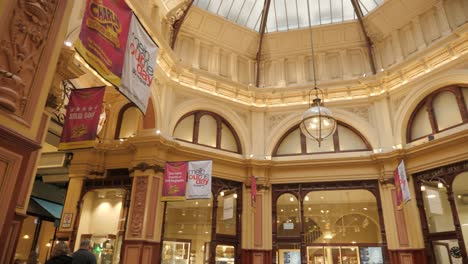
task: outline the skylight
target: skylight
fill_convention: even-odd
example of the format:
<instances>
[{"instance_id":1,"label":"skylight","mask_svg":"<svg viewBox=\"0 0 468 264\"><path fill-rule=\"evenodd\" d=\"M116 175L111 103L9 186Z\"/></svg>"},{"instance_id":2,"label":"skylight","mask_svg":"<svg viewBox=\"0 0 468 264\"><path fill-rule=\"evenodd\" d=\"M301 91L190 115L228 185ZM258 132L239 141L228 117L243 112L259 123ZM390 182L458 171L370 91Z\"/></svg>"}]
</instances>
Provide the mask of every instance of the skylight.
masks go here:
<instances>
[{"instance_id":1,"label":"skylight","mask_svg":"<svg viewBox=\"0 0 468 264\"><path fill-rule=\"evenodd\" d=\"M351 20L357 19L352 5L351 0L271 0L266 28L266 32L274 32L291 30L309 27L309 14L312 26L335 23L339 23ZM264 0L195 0L194 5L200 8L218 15L238 24L259 32L261 20L261 16L264 5ZM366 15L385 1L383 0L358 0L363 14Z\"/></svg>"}]
</instances>

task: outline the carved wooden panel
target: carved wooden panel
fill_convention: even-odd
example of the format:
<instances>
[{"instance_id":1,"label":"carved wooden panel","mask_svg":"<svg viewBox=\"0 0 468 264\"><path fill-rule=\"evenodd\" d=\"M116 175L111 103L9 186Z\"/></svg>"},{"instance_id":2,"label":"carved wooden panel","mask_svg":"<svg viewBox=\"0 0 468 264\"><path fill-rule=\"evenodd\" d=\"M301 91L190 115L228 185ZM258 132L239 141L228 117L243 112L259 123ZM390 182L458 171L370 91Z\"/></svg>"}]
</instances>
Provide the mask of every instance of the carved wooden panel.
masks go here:
<instances>
[{"instance_id":1,"label":"carved wooden panel","mask_svg":"<svg viewBox=\"0 0 468 264\"><path fill-rule=\"evenodd\" d=\"M148 183L148 176L139 176L134 179L134 183L135 187L134 192L133 205L130 223L130 232L131 236L140 236L142 232L144 222L145 212L146 198Z\"/></svg>"},{"instance_id":2,"label":"carved wooden panel","mask_svg":"<svg viewBox=\"0 0 468 264\"><path fill-rule=\"evenodd\" d=\"M51 52L52 41L47 42L50 36L54 34L60 24L60 19L54 21L60 3L56 0L18 0L11 13L7 14L9 23L0 27L0 106L5 110L19 117L28 121L32 118L31 113L34 109L39 91L37 91L38 87L42 84L40 80L44 74L40 68L48 63L48 59L44 59L46 51Z\"/></svg>"}]
</instances>

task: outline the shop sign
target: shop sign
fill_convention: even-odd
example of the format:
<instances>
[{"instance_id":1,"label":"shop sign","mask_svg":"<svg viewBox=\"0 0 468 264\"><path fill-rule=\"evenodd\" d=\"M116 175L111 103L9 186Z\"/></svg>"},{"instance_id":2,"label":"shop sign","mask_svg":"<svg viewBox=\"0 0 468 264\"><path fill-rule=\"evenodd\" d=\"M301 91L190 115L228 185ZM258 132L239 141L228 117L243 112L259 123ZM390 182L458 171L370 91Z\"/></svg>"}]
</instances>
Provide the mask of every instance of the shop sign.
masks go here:
<instances>
[{"instance_id":1,"label":"shop sign","mask_svg":"<svg viewBox=\"0 0 468 264\"><path fill-rule=\"evenodd\" d=\"M62 217L62 228L70 228L72 223L73 215L72 213L64 213Z\"/></svg>"},{"instance_id":2,"label":"shop sign","mask_svg":"<svg viewBox=\"0 0 468 264\"><path fill-rule=\"evenodd\" d=\"M59 145L59 150L86 148L93 147L97 134L97 130L100 118L103 98L104 97L105 87L96 87L98 88L78 89L74 89L71 91L69 103L67 107L66 115L63 127L61 138Z\"/></svg>"},{"instance_id":3,"label":"shop sign","mask_svg":"<svg viewBox=\"0 0 468 264\"><path fill-rule=\"evenodd\" d=\"M187 186L186 199L207 199L211 198L211 189L212 167L212 161L210 160L208 161L192 161L188 162L188 175Z\"/></svg>"},{"instance_id":4,"label":"shop sign","mask_svg":"<svg viewBox=\"0 0 468 264\"><path fill-rule=\"evenodd\" d=\"M161 201L168 201L183 200L185 199L186 187L187 176L188 164L187 162L167 162L165 166L165 170L163 184L163 191Z\"/></svg>"}]
</instances>

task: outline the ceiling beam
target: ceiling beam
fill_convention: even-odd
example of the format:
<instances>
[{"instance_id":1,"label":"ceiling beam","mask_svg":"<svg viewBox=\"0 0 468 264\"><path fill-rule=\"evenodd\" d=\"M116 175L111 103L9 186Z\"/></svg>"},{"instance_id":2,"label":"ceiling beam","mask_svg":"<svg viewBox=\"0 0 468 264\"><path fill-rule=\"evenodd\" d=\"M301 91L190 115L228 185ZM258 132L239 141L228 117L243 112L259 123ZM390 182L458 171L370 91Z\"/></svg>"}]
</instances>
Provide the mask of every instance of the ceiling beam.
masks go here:
<instances>
[{"instance_id":1,"label":"ceiling beam","mask_svg":"<svg viewBox=\"0 0 468 264\"><path fill-rule=\"evenodd\" d=\"M171 45L171 48L174 49L175 44L178 34L183 23L189 11L193 4L194 0L190 0L190 1L185 7L185 11L182 7L183 12L181 16L175 19L173 24L172 25Z\"/></svg>"},{"instance_id":2,"label":"ceiling beam","mask_svg":"<svg viewBox=\"0 0 468 264\"><path fill-rule=\"evenodd\" d=\"M374 55L372 51L372 47L373 45L372 41L368 35L365 28L363 20L364 15L359 5L358 0L350 0L353 6L355 12L357 16L363 33L365 37L370 63L371 69L373 74L375 75L376 73L375 60Z\"/></svg>"},{"instance_id":3,"label":"ceiling beam","mask_svg":"<svg viewBox=\"0 0 468 264\"><path fill-rule=\"evenodd\" d=\"M256 70L256 87L259 87L260 79L260 66L261 54L263 39L265 33L268 14L271 0L265 0L264 7L262 13L259 35L259 44L257 52L256 61L257 65Z\"/></svg>"}]
</instances>

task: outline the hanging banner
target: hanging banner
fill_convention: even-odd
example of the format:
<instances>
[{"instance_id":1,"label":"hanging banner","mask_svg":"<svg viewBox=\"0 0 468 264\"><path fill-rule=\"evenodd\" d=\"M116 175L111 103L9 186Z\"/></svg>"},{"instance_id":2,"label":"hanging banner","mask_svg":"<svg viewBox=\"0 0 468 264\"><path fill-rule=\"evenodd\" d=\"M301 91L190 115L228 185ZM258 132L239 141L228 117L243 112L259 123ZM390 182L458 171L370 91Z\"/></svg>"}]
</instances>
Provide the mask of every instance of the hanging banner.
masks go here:
<instances>
[{"instance_id":1,"label":"hanging banner","mask_svg":"<svg viewBox=\"0 0 468 264\"><path fill-rule=\"evenodd\" d=\"M186 199L207 199L211 198L211 188L212 166L212 160L208 161L192 161L188 163L188 177L187 186Z\"/></svg>"},{"instance_id":2,"label":"hanging banner","mask_svg":"<svg viewBox=\"0 0 468 264\"><path fill-rule=\"evenodd\" d=\"M400 209L401 209L402 205L407 202L411 199L411 195L410 190L408 184L405 166L403 161L403 159L397 168L394 172L394 179L396 191L397 204Z\"/></svg>"},{"instance_id":3,"label":"hanging banner","mask_svg":"<svg viewBox=\"0 0 468 264\"><path fill-rule=\"evenodd\" d=\"M232 219L234 214L234 199L232 195L228 197L226 197L224 198L223 209L223 218L221 219L225 220Z\"/></svg>"},{"instance_id":4,"label":"hanging banner","mask_svg":"<svg viewBox=\"0 0 468 264\"><path fill-rule=\"evenodd\" d=\"M254 207L255 207L256 203L256 199L257 189L256 179L255 176L252 175L251 178L251 206Z\"/></svg>"},{"instance_id":5,"label":"hanging banner","mask_svg":"<svg viewBox=\"0 0 468 264\"><path fill-rule=\"evenodd\" d=\"M165 166L165 170L163 184L163 191L161 199L163 201L179 201L185 199L186 187L188 164L187 162L167 162Z\"/></svg>"},{"instance_id":6,"label":"hanging banner","mask_svg":"<svg viewBox=\"0 0 468 264\"><path fill-rule=\"evenodd\" d=\"M123 68L121 84L119 90L145 114L150 94L150 87L153 80L154 68L156 63L156 59L158 51L158 47L147 33L140 23L135 15L132 15L127 43Z\"/></svg>"},{"instance_id":7,"label":"hanging banner","mask_svg":"<svg viewBox=\"0 0 468 264\"><path fill-rule=\"evenodd\" d=\"M111 83L116 86L120 86L124 58L127 41L130 22L132 15L131 9L127 5L124 0L87 0L79 38L75 44L77 51L87 62L92 67L102 76Z\"/></svg>"},{"instance_id":8,"label":"hanging banner","mask_svg":"<svg viewBox=\"0 0 468 264\"><path fill-rule=\"evenodd\" d=\"M60 142L58 149L62 150L84 148L93 147L97 133L97 130L100 118L103 98L104 97L105 87L97 87L99 88L77 89L71 90L70 98L68 104Z\"/></svg>"}]
</instances>

